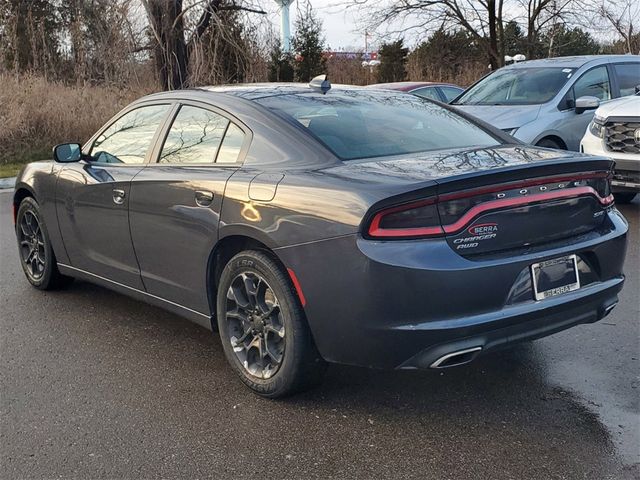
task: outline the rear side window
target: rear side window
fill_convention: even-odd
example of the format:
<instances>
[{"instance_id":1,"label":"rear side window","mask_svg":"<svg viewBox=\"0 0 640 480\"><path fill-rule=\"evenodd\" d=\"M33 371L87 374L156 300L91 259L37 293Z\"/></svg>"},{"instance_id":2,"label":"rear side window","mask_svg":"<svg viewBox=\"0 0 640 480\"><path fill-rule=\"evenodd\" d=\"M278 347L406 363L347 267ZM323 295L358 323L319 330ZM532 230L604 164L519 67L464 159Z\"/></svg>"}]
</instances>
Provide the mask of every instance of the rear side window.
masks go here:
<instances>
[{"instance_id":1,"label":"rear side window","mask_svg":"<svg viewBox=\"0 0 640 480\"><path fill-rule=\"evenodd\" d=\"M479 126L457 114L436 104L405 93L389 92L366 92L362 90L329 91L326 95L313 93L282 95L262 98L256 101L294 122L301 124L337 156L344 160L406 154L434 150L476 147L480 148L498 145L500 141Z\"/></svg>"},{"instance_id":2,"label":"rear side window","mask_svg":"<svg viewBox=\"0 0 640 480\"><path fill-rule=\"evenodd\" d=\"M617 77L621 96L625 96L634 95L636 86L640 85L640 63L626 63L622 64L617 64L613 66Z\"/></svg>"},{"instance_id":3,"label":"rear side window","mask_svg":"<svg viewBox=\"0 0 640 480\"><path fill-rule=\"evenodd\" d=\"M91 155L94 161L101 163L128 164L143 164L156 132L160 124L164 119L169 110L170 105L153 105L138 108L126 113L101 133L92 146Z\"/></svg>"},{"instance_id":4,"label":"rear side window","mask_svg":"<svg viewBox=\"0 0 640 480\"><path fill-rule=\"evenodd\" d=\"M611 99L611 90L607 68L604 66L600 66L592 69L582 75L575 83L573 88L574 90L575 100L583 96L592 96L602 100L607 100Z\"/></svg>"},{"instance_id":5,"label":"rear side window","mask_svg":"<svg viewBox=\"0 0 640 480\"><path fill-rule=\"evenodd\" d=\"M419 96L419 97L441 101L441 99L435 87L426 87L413 90L409 93Z\"/></svg>"},{"instance_id":6,"label":"rear side window","mask_svg":"<svg viewBox=\"0 0 640 480\"><path fill-rule=\"evenodd\" d=\"M224 117L211 111L196 107L185 105L180 108L167 136L160 155L159 163L184 164L199 164L214 163L220 145L230 122Z\"/></svg>"},{"instance_id":7,"label":"rear side window","mask_svg":"<svg viewBox=\"0 0 640 480\"><path fill-rule=\"evenodd\" d=\"M230 123L223 141L218 153L217 159L217 163L233 163L237 162L242 146L244 142L245 134L239 127L232 123Z\"/></svg>"},{"instance_id":8,"label":"rear side window","mask_svg":"<svg viewBox=\"0 0 640 480\"><path fill-rule=\"evenodd\" d=\"M440 89L444 96L447 103L451 102L454 99L460 95L463 91L463 89L459 88L445 86L441 86Z\"/></svg>"}]
</instances>

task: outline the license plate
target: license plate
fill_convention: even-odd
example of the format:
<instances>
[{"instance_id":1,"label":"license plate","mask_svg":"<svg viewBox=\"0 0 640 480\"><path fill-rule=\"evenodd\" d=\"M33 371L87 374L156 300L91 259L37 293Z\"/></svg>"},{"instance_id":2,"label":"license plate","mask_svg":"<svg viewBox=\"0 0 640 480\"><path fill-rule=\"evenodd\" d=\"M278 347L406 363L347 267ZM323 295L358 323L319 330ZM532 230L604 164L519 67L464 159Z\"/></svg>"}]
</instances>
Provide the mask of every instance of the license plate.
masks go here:
<instances>
[{"instance_id":1,"label":"license plate","mask_svg":"<svg viewBox=\"0 0 640 480\"><path fill-rule=\"evenodd\" d=\"M576 255L571 255L541 262L531 265L532 280L535 299L539 300L563 294L580 288L580 283L579 279Z\"/></svg>"}]
</instances>

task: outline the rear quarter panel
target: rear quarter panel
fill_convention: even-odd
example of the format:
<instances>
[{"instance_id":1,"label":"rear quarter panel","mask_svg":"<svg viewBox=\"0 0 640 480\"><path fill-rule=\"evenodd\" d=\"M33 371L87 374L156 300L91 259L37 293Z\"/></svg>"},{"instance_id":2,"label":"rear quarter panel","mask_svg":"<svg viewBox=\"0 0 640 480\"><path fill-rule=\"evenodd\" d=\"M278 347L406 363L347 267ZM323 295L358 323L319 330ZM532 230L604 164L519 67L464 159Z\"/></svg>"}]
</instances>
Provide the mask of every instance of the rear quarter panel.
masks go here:
<instances>
[{"instance_id":1,"label":"rear quarter panel","mask_svg":"<svg viewBox=\"0 0 640 480\"><path fill-rule=\"evenodd\" d=\"M261 171L246 169L242 169L234 174L227 184L221 218L220 238L232 235L245 235L255 238L271 248L275 248L337 237L357 233L364 216L373 203L397 191L392 185L385 185L384 181L358 182L353 179L335 176L324 170L304 171L289 171L284 173L284 177L277 186L275 197L269 202L252 200L249 196L249 183Z\"/></svg>"}]
</instances>

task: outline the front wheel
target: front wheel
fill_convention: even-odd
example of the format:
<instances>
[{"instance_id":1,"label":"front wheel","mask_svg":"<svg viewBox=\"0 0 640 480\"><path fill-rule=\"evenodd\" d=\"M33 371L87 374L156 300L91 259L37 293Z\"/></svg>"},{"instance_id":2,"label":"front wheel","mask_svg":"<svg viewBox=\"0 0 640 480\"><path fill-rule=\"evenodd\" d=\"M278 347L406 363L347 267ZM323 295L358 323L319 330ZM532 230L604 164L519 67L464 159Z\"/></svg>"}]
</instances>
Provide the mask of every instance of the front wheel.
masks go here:
<instances>
[{"instance_id":1,"label":"front wheel","mask_svg":"<svg viewBox=\"0 0 640 480\"><path fill-rule=\"evenodd\" d=\"M20 204L16 217L16 231L21 265L28 281L35 287L42 290L49 290L65 286L73 280L73 278L62 275L58 270L56 261L46 226L42 217L38 203L32 197L26 197Z\"/></svg>"},{"instance_id":2,"label":"front wheel","mask_svg":"<svg viewBox=\"0 0 640 480\"><path fill-rule=\"evenodd\" d=\"M218 286L217 301L217 321L225 355L228 361L244 383L255 392L265 397L278 398L306 389L320 381L325 367L324 362L319 356L295 291L285 271L268 254L258 251L245 251L232 258L223 270Z\"/></svg>"}]
</instances>

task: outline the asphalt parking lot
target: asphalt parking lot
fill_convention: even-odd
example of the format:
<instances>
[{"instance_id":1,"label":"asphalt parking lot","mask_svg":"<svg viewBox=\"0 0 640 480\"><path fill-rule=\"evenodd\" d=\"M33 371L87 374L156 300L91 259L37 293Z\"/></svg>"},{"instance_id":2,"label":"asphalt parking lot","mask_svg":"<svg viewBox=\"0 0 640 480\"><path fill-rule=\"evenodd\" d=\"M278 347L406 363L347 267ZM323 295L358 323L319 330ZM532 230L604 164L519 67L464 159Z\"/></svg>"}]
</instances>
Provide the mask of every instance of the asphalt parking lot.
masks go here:
<instances>
[{"instance_id":1,"label":"asphalt parking lot","mask_svg":"<svg viewBox=\"0 0 640 480\"><path fill-rule=\"evenodd\" d=\"M216 336L171 314L81 281L61 292L41 292L31 288L23 276L17 256L11 220L10 192L0 195L0 479L71 478L330 478L618 479L640 478L640 276L640 201L620 209L630 221L631 239L626 263L627 283L618 307L603 321L487 356L469 366L440 372L383 372L332 366L321 388L283 401L268 401L251 394L228 368Z\"/></svg>"}]
</instances>

